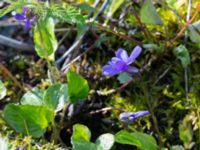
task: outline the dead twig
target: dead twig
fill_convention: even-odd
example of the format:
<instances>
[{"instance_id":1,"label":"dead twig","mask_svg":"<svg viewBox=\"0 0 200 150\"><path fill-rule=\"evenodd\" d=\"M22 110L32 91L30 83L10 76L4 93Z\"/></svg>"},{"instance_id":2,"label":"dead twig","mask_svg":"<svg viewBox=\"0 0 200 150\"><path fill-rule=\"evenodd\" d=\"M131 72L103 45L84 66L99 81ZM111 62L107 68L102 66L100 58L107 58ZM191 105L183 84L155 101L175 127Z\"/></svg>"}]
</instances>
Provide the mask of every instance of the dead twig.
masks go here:
<instances>
[{"instance_id":1,"label":"dead twig","mask_svg":"<svg viewBox=\"0 0 200 150\"><path fill-rule=\"evenodd\" d=\"M34 51L34 46L29 44L24 43L20 41L18 41L14 39L1 35L0 36L0 44L4 45L5 46L11 47L19 50L23 52L29 53L33 53Z\"/></svg>"},{"instance_id":2,"label":"dead twig","mask_svg":"<svg viewBox=\"0 0 200 150\"><path fill-rule=\"evenodd\" d=\"M114 31L113 30L100 25L96 25L97 28L101 30L103 30L107 32L109 32L123 39L130 41L134 43L136 43L136 44L141 46L142 44L143 43L139 41L134 38L130 37L120 33L118 33Z\"/></svg>"},{"instance_id":3,"label":"dead twig","mask_svg":"<svg viewBox=\"0 0 200 150\"><path fill-rule=\"evenodd\" d=\"M85 51L76 57L71 61L67 64L65 66L64 64L61 70L62 71L65 73L66 73L66 71L69 67L69 66L75 62L82 57L82 56L95 47L95 44L92 45Z\"/></svg>"},{"instance_id":4,"label":"dead twig","mask_svg":"<svg viewBox=\"0 0 200 150\"><path fill-rule=\"evenodd\" d=\"M196 18L200 11L200 4L199 4L196 9L195 13L194 14L191 18L192 19L190 19L185 23L184 27L180 30L175 38L171 40L171 43L175 42L181 35L183 35L188 26L192 23L195 18Z\"/></svg>"},{"instance_id":5,"label":"dead twig","mask_svg":"<svg viewBox=\"0 0 200 150\"><path fill-rule=\"evenodd\" d=\"M0 70L1 70L9 77L13 80L14 84L20 88L24 93L25 91L24 87L20 84L20 83L12 74L3 64L0 64Z\"/></svg>"},{"instance_id":6,"label":"dead twig","mask_svg":"<svg viewBox=\"0 0 200 150\"><path fill-rule=\"evenodd\" d=\"M89 115L93 115L98 113L102 113L100 112L105 113L112 110L117 110L121 112L126 112L126 110L121 108L110 107L107 107L97 110L89 112Z\"/></svg>"},{"instance_id":7,"label":"dead twig","mask_svg":"<svg viewBox=\"0 0 200 150\"><path fill-rule=\"evenodd\" d=\"M63 55L63 56L59 58L56 62L56 65L59 66L60 66L60 65L65 59L68 55L69 54L76 48L77 48L78 44L79 46L82 41L86 33L89 31L90 27L88 27L85 31L74 43ZM94 16L92 20L93 20L93 21L97 19L98 15L102 13L105 9L109 1L110 0L105 0L103 4L102 5L102 6L96 16Z\"/></svg>"}]
</instances>

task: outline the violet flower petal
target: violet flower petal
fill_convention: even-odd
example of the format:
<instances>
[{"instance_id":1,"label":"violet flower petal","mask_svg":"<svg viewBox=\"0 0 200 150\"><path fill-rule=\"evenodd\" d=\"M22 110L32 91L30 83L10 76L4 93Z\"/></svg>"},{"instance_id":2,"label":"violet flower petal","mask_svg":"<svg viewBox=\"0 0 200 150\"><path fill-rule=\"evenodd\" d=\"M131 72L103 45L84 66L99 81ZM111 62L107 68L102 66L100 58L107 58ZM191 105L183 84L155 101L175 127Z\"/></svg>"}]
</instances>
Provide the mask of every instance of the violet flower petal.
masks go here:
<instances>
[{"instance_id":1,"label":"violet flower petal","mask_svg":"<svg viewBox=\"0 0 200 150\"><path fill-rule=\"evenodd\" d=\"M17 14L13 17L17 20L20 21L22 21L26 19L26 16L25 16L21 14Z\"/></svg>"},{"instance_id":2,"label":"violet flower petal","mask_svg":"<svg viewBox=\"0 0 200 150\"><path fill-rule=\"evenodd\" d=\"M130 120L130 116L133 115L133 112L122 112L124 113L120 113L119 118L122 122L132 122L132 120Z\"/></svg>"},{"instance_id":3,"label":"violet flower petal","mask_svg":"<svg viewBox=\"0 0 200 150\"><path fill-rule=\"evenodd\" d=\"M129 58L128 64L130 64L134 62L135 60L139 55L141 53L142 49L140 46L136 46L132 52Z\"/></svg>"},{"instance_id":4,"label":"violet flower petal","mask_svg":"<svg viewBox=\"0 0 200 150\"><path fill-rule=\"evenodd\" d=\"M114 65L113 63L113 68L114 68L120 72L125 71L128 69L128 65L123 61L117 61Z\"/></svg>"},{"instance_id":5,"label":"violet flower petal","mask_svg":"<svg viewBox=\"0 0 200 150\"><path fill-rule=\"evenodd\" d=\"M112 67L114 66L109 65L105 65L103 68L103 75L108 76L112 76L117 74L120 72L116 69Z\"/></svg>"},{"instance_id":6,"label":"violet flower petal","mask_svg":"<svg viewBox=\"0 0 200 150\"><path fill-rule=\"evenodd\" d=\"M149 111L139 111L134 113L130 116L131 120L132 118L133 120L138 118L141 117L145 116L150 114Z\"/></svg>"},{"instance_id":7,"label":"violet flower petal","mask_svg":"<svg viewBox=\"0 0 200 150\"><path fill-rule=\"evenodd\" d=\"M26 16L28 12L28 8L27 7L23 7L22 10L22 14Z\"/></svg>"},{"instance_id":8,"label":"violet flower petal","mask_svg":"<svg viewBox=\"0 0 200 150\"><path fill-rule=\"evenodd\" d=\"M31 25L30 19L27 19L25 22L25 23L24 27L27 29L28 29L32 26Z\"/></svg>"},{"instance_id":9,"label":"violet flower petal","mask_svg":"<svg viewBox=\"0 0 200 150\"><path fill-rule=\"evenodd\" d=\"M37 17L35 16L33 16L30 20L31 24L35 23Z\"/></svg>"},{"instance_id":10,"label":"violet flower petal","mask_svg":"<svg viewBox=\"0 0 200 150\"><path fill-rule=\"evenodd\" d=\"M113 65L117 62L122 60L116 57L114 57L110 60L112 61L109 61L110 66L111 65Z\"/></svg>"},{"instance_id":11,"label":"violet flower petal","mask_svg":"<svg viewBox=\"0 0 200 150\"><path fill-rule=\"evenodd\" d=\"M128 56L127 52L125 52L127 51L121 48L119 48L116 53L116 57L119 58L125 62L127 62L129 57Z\"/></svg>"},{"instance_id":12,"label":"violet flower petal","mask_svg":"<svg viewBox=\"0 0 200 150\"><path fill-rule=\"evenodd\" d=\"M149 111L140 111L136 112L127 112L121 113L119 117L122 122L130 122L131 123L135 121L135 119L145 116L150 114Z\"/></svg>"},{"instance_id":13,"label":"violet flower petal","mask_svg":"<svg viewBox=\"0 0 200 150\"><path fill-rule=\"evenodd\" d=\"M136 67L134 67L128 66L128 69L126 71L129 73L138 73L139 71L140 70Z\"/></svg>"},{"instance_id":14,"label":"violet flower petal","mask_svg":"<svg viewBox=\"0 0 200 150\"><path fill-rule=\"evenodd\" d=\"M137 46L136 46L130 56L129 58L128 55L126 51L124 49L120 48L119 48L115 54L116 54L116 57L113 57L108 63L108 65L105 65L103 68L103 75L108 76L110 76L121 73L121 72L136 73L140 70L138 68L129 66L138 56L141 52L141 47Z\"/></svg>"}]
</instances>

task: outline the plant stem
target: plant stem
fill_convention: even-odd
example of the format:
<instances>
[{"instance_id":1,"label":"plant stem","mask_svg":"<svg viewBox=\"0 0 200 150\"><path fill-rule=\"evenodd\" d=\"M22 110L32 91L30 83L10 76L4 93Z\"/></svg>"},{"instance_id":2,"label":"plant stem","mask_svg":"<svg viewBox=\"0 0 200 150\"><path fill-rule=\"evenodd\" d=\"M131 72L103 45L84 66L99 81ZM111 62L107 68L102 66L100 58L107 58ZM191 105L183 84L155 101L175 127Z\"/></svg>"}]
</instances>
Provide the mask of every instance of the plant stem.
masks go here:
<instances>
[{"instance_id":1,"label":"plant stem","mask_svg":"<svg viewBox=\"0 0 200 150\"><path fill-rule=\"evenodd\" d=\"M186 100L189 101L189 97L188 94L189 90L188 83L188 67L186 67L184 68L184 72L185 86L185 90ZM192 0L188 0L188 5L187 12L186 21L188 22L190 19L191 8ZM188 33L186 29L185 34L184 43L186 46L187 41Z\"/></svg>"},{"instance_id":2,"label":"plant stem","mask_svg":"<svg viewBox=\"0 0 200 150\"><path fill-rule=\"evenodd\" d=\"M57 143L58 143L59 140L61 142L62 141L59 134L59 131L55 122L54 120L52 123L53 131L51 139L52 142Z\"/></svg>"},{"instance_id":3,"label":"plant stem","mask_svg":"<svg viewBox=\"0 0 200 150\"><path fill-rule=\"evenodd\" d=\"M197 115L198 120L197 125L198 125L199 135L197 136L199 139L197 146L198 146L200 150L200 111L198 109L199 108L197 104ZM197 147L197 149L198 149L198 148Z\"/></svg>"},{"instance_id":4,"label":"plant stem","mask_svg":"<svg viewBox=\"0 0 200 150\"><path fill-rule=\"evenodd\" d=\"M50 79L52 84L57 83L60 77L60 73L55 64L55 62L51 62L51 61L47 59L47 62L50 75Z\"/></svg>"},{"instance_id":5,"label":"plant stem","mask_svg":"<svg viewBox=\"0 0 200 150\"><path fill-rule=\"evenodd\" d=\"M63 126L65 117L65 113L69 107L70 105L70 103L66 103L68 104L65 104L63 111L62 109L62 114L60 124L60 126Z\"/></svg>"},{"instance_id":6,"label":"plant stem","mask_svg":"<svg viewBox=\"0 0 200 150\"><path fill-rule=\"evenodd\" d=\"M145 86L144 82L140 74L139 75L141 79L141 84L143 91L145 99L147 105L149 110L152 117L152 119L155 129L156 132L158 137L159 148L161 149L163 146L162 138L161 137L158 126L157 120L155 115L153 109L149 100L151 100L151 99L149 95L148 90Z\"/></svg>"},{"instance_id":7,"label":"plant stem","mask_svg":"<svg viewBox=\"0 0 200 150\"><path fill-rule=\"evenodd\" d=\"M146 25L142 23L140 18L136 11L133 9L133 14L137 20L143 32L145 37L151 41L152 38L153 42L157 42L156 41L154 37L148 29Z\"/></svg>"},{"instance_id":8,"label":"plant stem","mask_svg":"<svg viewBox=\"0 0 200 150\"><path fill-rule=\"evenodd\" d=\"M28 144L27 142L28 146L28 150L31 150L31 142L29 138L30 136L28 128L26 121L25 119L24 122L24 126L27 133L28 139Z\"/></svg>"},{"instance_id":9,"label":"plant stem","mask_svg":"<svg viewBox=\"0 0 200 150\"><path fill-rule=\"evenodd\" d=\"M59 72L56 66L54 61L50 61L50 60L46 51L45 47L43 43L44 43L44 37L42 35L42 31L41 33L40 27L41 27L39 23L37 21L38 31L39 29L40 38L42 42L42 47L45 52L45 55L47 56L45 56L47 63L50 74L50 79L52 83L52 84L57 82L60 74L59 73ZM52 139L56 144L59 141L61 141L58 129L56 125L55 121L52 122L53 130Z\"/></svg>"}]
</instances>

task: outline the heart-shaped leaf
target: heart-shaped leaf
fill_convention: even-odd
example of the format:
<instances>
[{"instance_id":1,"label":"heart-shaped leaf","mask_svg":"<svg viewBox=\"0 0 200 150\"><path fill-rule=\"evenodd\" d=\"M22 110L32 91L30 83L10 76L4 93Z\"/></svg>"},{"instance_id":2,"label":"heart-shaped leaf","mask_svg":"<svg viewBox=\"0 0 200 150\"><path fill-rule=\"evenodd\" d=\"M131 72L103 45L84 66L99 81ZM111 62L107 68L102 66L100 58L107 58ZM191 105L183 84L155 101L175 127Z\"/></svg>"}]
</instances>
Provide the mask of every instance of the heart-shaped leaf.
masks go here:
<instances>
[{"instance_id":1,"label":"heart-shaped leaf","mask_svg":"<svg viewBox=\"0 0 200 150\"><path fill-rule=\"evenodd\" d=\"M37 88L38 87L34 88L30 91L24 94L20 101L22 105L36 105L40 106L43 105L43 99L44 91L39 89Z\"/></svg>"},{"instance_id":2,"label":"heart-shaped leaf","mask_svg":"<svg viewBox=\"0 0 200 150\"><path fill-rule=\"evenodd\" d=\"M100 135L96 141L96 145L100 148L98 149L105 150L110 150L113 145L115 141L115 139L113 135L109 133L104 134Z\"/></svg>"},{"instance_id":3,"label":"heart-shaped leaf","mask_svg":"<svg viewBox=\"0 0 200 150\"><path fill-rule=\"evenodd\" d=\"M173 51L177 58L180 59L181 63L184 68L188 66L190 63L190 56L187 48L183 45L180 45L173 50L175 51Z\"/></svg>"},{"instance_id":4,"label":"heart-shaped leaf","mask_svg":"<svg viewBox=\"0 0 200 150\"><path fill-rule=\"evenodd\" d=\"M89 141L87 142L89 142L91 137L91 133L89 129L87 129L89 128L85 126L80 124L75 124L73 127L73 134L71 139L72 143L77 140Z\"/></svg>"},{"instance_id":5,"label":"heart-shaped leaf","mask_svg":"<svg viewBox=\"0 0 200 150\"><path fill-rule=\"evenodd\" d=\"M155 139L151 136L147 134L139 132L135 132L131 133L121 130L123 131L118 132L115 136L115 141L122 144L126 144L133 145L137 147L142 150L156 150L158 149Z\"/></svg>"},{"instance_id":6,"label":"heart-shaped leaf","mask_svg":"<svg viewBox=\"0 0 200 150\"><path fill-rule=\"evenodd\" d=\"M194 23L189 25L188 29L189 31L189 36L192 42L197 43L197 44L200 43L200 21L198 21Z\"/></svg>"},{"instance_id":7,"label":"heart-shaped leaf","mask_svg":"<svg viewBox=\"0 0 200 150\"><path fill-rule=\"evenodd\" d=\"M76 103L80 100L84 99L88 96L89 88L87 80L86 80L81 76L74 72L70 71L67 74L68 83L68 87L69 91L68 89L69 98L72 103Z\"/></svg>"},{"instance_id":8,"label":"heart-shaped leaf","mask_svg":"<svg viewBox=\"0 0 200 150\"><path fill-rule=\"evenodd\" d=\"M8 104L5 108L3 112L3 115L6 122L16 131L25 135L30 135L34 137L38 138L42 136L46 130L46 129L50 122L52 122L54 118L54 112L50 109L44 106L23 105Z\"/></svg>"},{"instance_id":9,"label":"heart-shaped leaf","mask_svg":"<svg viewBox=\"0 0 200 150\"><path fill-rule=\"evenodd\" d=\"M156 11L156 10L152 2L152 0L145 0L145 1L140 11L141 21L146 24L153 25L163 25L163 23L158 14Z\"/></svg>"},{"instance_id":10,"label":"heart-shaped leaf","mask_svg":"<svg viewBox=\"0 0 200 150\"><path fill-rule=\"evenodd\" d=\"M93 143L90 142L91 134L90 130L85 126L80 124L77 124L73 126L73 134L71 138L71 142L73 147L73 149L78 150L92 150L97 149L97 146Z\"/></svg>"},{"instance_id":11,"label":"heart-shaped leaf","mask_svg":"<svg viewBox=\"0 0 200 150\"><path fill-rule=\"evenodd\" d=\"M132 80L132 78L128 73L124 72L125 73L120 73L118 77L117 78L121 84L125 83Z\"/></svg>"},{"instance_id":12,"label":"heart-shaped leaf","mask_svg":"<svg viewBox=\"0 0 200 150\"><path fill-rule=\"evenodd\" d=\"M68 88L67 84L55 84L51 86L47 89L47 90L44 95L44 101L45 105L46 105L51 108L55 110L55 111L59 111L59 110L63 109L63 108L65 104L68 100Z\"/></svg>"}]
</instances>

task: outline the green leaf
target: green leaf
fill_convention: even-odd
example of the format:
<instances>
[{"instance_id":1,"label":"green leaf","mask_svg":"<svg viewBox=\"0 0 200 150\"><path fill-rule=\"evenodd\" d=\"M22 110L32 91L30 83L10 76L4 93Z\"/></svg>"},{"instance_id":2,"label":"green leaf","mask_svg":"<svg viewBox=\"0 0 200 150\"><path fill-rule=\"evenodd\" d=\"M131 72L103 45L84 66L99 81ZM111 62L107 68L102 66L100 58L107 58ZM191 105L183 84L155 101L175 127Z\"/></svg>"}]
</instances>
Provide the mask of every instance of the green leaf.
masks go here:
<instances>
[{"instance_id":1,"label":"green leaf","mask_svg":"<svg viewBox=\"0 0 200 150\"><path fill-rule=\"evenodd\" d=\"M67 84L55 84L51 86L50 86L47 90L44 95L44 103L49 107L57 111L62 110L64 106L68 99L68 88Z\"/></svg>"},{"instance_id":2,"label":"green leaf","mask_svg":"<svg viewBox=\"0 0 200 150\"><path fill-rule=\"evenodd\" d=\"M92 150L97 149L97 146L93 143L90 142L91 134L90 130L85 126L80 124L75 124L73 127L73 134L71 138L71 142L74 150Z\"/></svg>"},{"instance_id":3,"label":"green leaf","mask_svg":"<svg viewBox=\"0 0 200 150\"><path fill-rule=\"evenodd\" d=\"M101 34L99 38L95 41L95 45L98 47L101 47L101 44L106 41L108 41L108 37L104 34Z\"/></svg>"},{"instance_id":4,"label":"green leaf","mask_svg":"<svg viewBox=\"0 0 200 150\"><path fill-rule=\"evenodd\" d=\"M74 72L70 71L67 73L68 85L68 90L69 88L68 92L70 100L72 103L76 103L80 100L85 99L88 95L89 91L89 87L87 81L88 80L86 80L81 76Z\"/></svg>"},{"instance_id":5,"label":"green leaf","mask_svg":"<svg viewBox=\"0 0 200 150\"><path fill-rule=\"evenodd\" d=\"M6 95L6 91L7 91L2 81L0 79L0 100L4 98Z\"/></svg>"},{"instance_id":6,"label":"green leaf","mask_svg":"<svg viewBox=\"0 0 200 150\"><path fill-rule=\"evenodd\" d=\"M0 9L0 17L1 17L7 14L8 13L12 12L10 11L15 11L19 9L22 11L22 9L24 6L28 6L30 8L34 8L34 11L35 9L37 13L37 10L38 6L41 6L39 3L33 0L29 1L25 0L16 0L18 1L14 0L3 0L7 3L8 3L10 4L2 9Z\"/></svg>"},{"instance_id":7,"label":"green leaf","mask_svg":"<svg viewBox=\"0 0 200 150\"><path fill-rule=\"evenodd\" d=\"M180 124L179 129L179 135L181 140L183 141L184 145L185 145L189 146L192 140L192 131L191 127L187 125L187 124L183 122L184 123Z\"/></svg>"},{"instance_id":8,"label":"green leaf","mask_svg":"<svg viewBox=\"0 0 200 150\"><path fill-rule=\"evenodd\" d=\"M167 5L172 8L177 10L181 8L180 7L184 5L186 2L187 4L187 0L166 0Z\"/></svg>"},{"instance_id":9,"label":"green leaf","mask_svg":"<svg viewBox=\"0 0 200 150\"><path fill-rule=\"evenodd\" d=\"M174 146L173 146L169 149L172 150L184 150L184 147L181 145L176 145Z\"/></svg>"},{"instance_id":10,"label":"green leaf","mask_svg":"<svg viewBox=\"0 0 200 150\"><path fill-rule=\"evenodd\" d=\"M96 145L100 148L98 149L105 150L110 150L113 145L115 140L113 135L109 133L104 134L100 135L96 141Z\"/></svg>"},{"instance_id":11,"label":"green leaf","mask_svg":"<svg viewBox=\"0 0 200 150\"><path fill-rule=\"evenodd\" d=\"M104 134L99 137L96 141L96 144L90 142L91 134L90 130L85 126L80 124L75 124L73 127L73 134L71 138L71 143L73 147L74 150L107 150L111 149L111 148L114 143L114 136L111 134Z\"/></svg>"},{"instance_id":12,"label":"green leaf","mask_svg":"<svg viewBox=\"0 0 200 150\"><path fill-rule=\"evenodd\" d=\"M73 142L73 149L76 150L100 150L98 148L94 143L86 141L81 140L77 140Z\"/></svg>"},{"instance_id":13,"label":"green leaf","mask_svg":"<svg viewBox=\"0 0 200 150\"><path fill-rule=\"evenodd\" d=\"M145 0L145 1L140 11L140 14L142 23L148 24L151 25L163 25L163 23L158 14L156 11L156 10L152 2L152 0Z\"/></svg>"},{"instance_id":14,"label":"green leaf","mask_svg":"<svg viewBox=\"0 0 200 150\"><path fill-rule=\"evenodd\" d=\"M137 147L142 150L156 150L158 149L155 139L151 136L147 134L139 132L135 132L131 133L121 130L123 131L118 132L115 136L115 141L122 144L126 144L133 145Z\"/></svg>"},{"instance_id":15,"label":"green leaf","mask_svg":"<svg viewBox=\"0 0 200 150\"><path fill-rule=\"evenodd\" d=\"M114 14L120 7L124 2L126 0L112 0L110 4L110 5L109 9L106 10L109 10L105 12L108 17L108 18L105 22L104 24L107 24L109 20L110 17L111 19Z\"/></svg>"},{"instance_id":16,"label":"green leaf","mask_svg":"<svg viewBox=\"0 0 200 150\"><path fill-rule=\"evenodd\" d=\"M120 73L118 77L117 78L121 84L125 83L132 80L132 78L129 74L124 72L125 73Z\"/></svg>"},{"instance_id":17,"label":"green leaf","mask_svg":"<svg viewBox=\"0 0 200 150\"><path fill-rule=\"evenodd\" d=\"M34 37L35 49L38 55L42 58L53 60L54 60L54 54L57 48L57 41L54 32L54 23L53 19L45 16L41 16L36 25L35 24L34 33Z\"/></svg>"},{"instance_id":18,"label":"green leaf","mask_svg":"<svg viewBox=\"0 0 200 150\"><path fill-rule=\"evenodd\" d=\"M180 59L181 63L184 68L188 66L190 63L190 58L189 53L187 49L184 45L179 45L179 46L175 48L173 52L174 52L175 56L179 59Z\"/></svg>"},{"instance_id":19,"label":"green leaf","mask_svg":"<svg viewBox=\"0 0 200 150\"><path fill-rule=\"evenodd\" d=\"M1 17L5 15L10 12L19 8L21 8L27 3L23 2L17 1L19 2L13 2L9 5L6 7L2 9L0 9L0 17Z\"/></svg>"},{"instance_id":20,"label":"green leaf","mask_svg":"<svg viewBox=\"0 0 200 150\"><path fill-rule=\"evenodd\" d=\"M38 87L34 88L30 91L24 94L20 101L22 105L34 105L38 106L36 105L40 106L43 105L43 99L44 91L39 89L37 88Z\"/></svg>"},{"instance_id":21,"label":"green leaf","mask_svg":"<svg viewBox=\"0 0 200 150\"><path fill-rule=\"evenodd\" d=\"M51 4L49 8L48 9L48 15L53 17L54 18L58 19L59 21L66 22L72 24L76 24L77 28L77 37L81 37L79 36L83 34L81 33L84 33L87 27L86 24L86 19L87 17L82 15L79 9L76 8L72 6L65 3L61 3L63 4Z\"/></svg>"},{"instance_id":22,"label":"green leaf","mask_svg":"<svg viewBox=\"0 0 200 150\"><path fill-rule=\"evenodd\" d=\"M200 21L198 21L194 23L189 25L188 29L189 31L189 36L192 42L196 43L200 43Z\"/></svg>"},{"instance_id":23,"label":"green leaf","mask_svg":"<svg viewBox=\"0 0 200 150\"><path fill-rule=\"evenodd\" d=\"M86 3L81 3L78 7L82 10L89 12L87 13L90 14L88 13L93 13L97 10L95 8Z\"/></svg>"},{"instance_id":24,"label":"green leaf","mask_svg":"<svg viewBox=\"0 0 200 150\"><path fill-rule=\"evenodd\" d=\"M71 141L73 145L73 142L77 140L81 140L89 142L91 137L91 133L87 126L85 126L81 124L75 124L73 127L73 134L71 138Z\"/></svg>"},{"instance_id":25,"label":"green leaf","mask_svg":"<svg viewBox=\"0 0 200 150\"><path fill-rule=\"evenodd\" d=\"M113 15L120 7L124 2L126 0L112 0L111 5L110 5L108 13L107 12L108 17L112 17Z\"/></svg>"},{"instance_id":26,"label":"green leaf","mask_svg":"<svg viewBox=\"0 0 200 150\"><path fill-rule=\"evenodd\" d=\"M30 135L37 138L41 137L44 133L46 129L50 122L52 122L54 118L54 112L46 107L42 106L23 105L8 104L5 108L3 112L3 115L6 122L16 131L25 135Z\"/></svg>"},{"instance_id":27,"label":"green leaf","mask_svg":"<svg viewBox=\"0 0 200 150\"><path fill-rule=\"evenodd\" d=\"M65 3L61 4L51 4L51 5L48 10L49 15L53 17L53 18L57 18L58 20L72 24L82 24L82 25L86 24L86 18L81 14L80 10L72 6L68 5Z\"/></svg>"}]
</instances>

